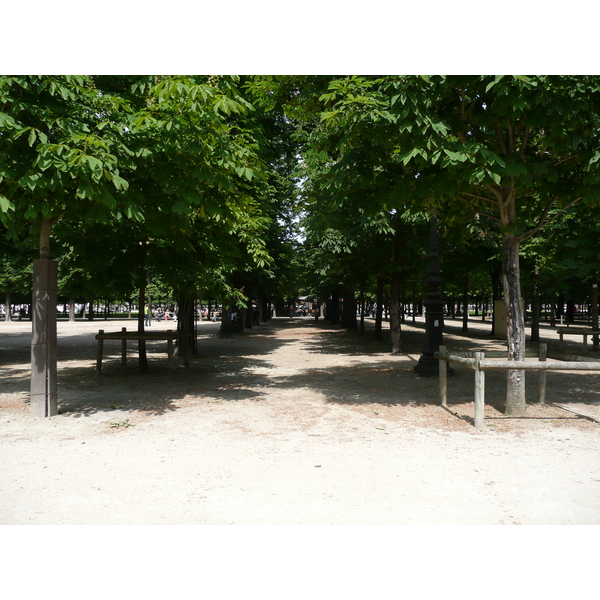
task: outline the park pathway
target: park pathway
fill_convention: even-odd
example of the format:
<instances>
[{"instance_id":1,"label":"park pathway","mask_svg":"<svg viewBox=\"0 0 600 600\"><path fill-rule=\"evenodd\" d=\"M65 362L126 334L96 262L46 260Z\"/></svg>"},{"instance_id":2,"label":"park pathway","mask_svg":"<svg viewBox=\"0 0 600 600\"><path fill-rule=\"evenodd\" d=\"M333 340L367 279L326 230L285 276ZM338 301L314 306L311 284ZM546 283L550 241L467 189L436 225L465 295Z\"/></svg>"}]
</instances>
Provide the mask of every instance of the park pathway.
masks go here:
<instances>
[{"instance_id":1,"label":"park pathway","mask_svg":"<svg viewBox=\"0 0 600 600\"><path fill-rule=\"evenodd\" d=\"M31 420L26 407L26 355L18 356L26 335L1 338L2 361L7 343L14 348L13 358L3 365L0 405L0 524L507 524L600 524L597 501L600 496L600 451L597 425L563 415L561 422L533 418L516 423L491 418L487 431L477 433L467 419L437 407L437 381L415 377L413 370L422 333L407 331L408 355L393 357L382 344L319 322L276 319L250 332L230 339L216 338L213 324L202 324L199 353L188 370L181 367L169 378L163 354L152 355L150 375L141 377L134 366L120 369L117 348L102 377L94 376L94 331L98 324L59 327L61 414L50 419ZM473 378L458 374L455 380L457 397L464 393L467 413Z\"/></svg>"}]
</instances>

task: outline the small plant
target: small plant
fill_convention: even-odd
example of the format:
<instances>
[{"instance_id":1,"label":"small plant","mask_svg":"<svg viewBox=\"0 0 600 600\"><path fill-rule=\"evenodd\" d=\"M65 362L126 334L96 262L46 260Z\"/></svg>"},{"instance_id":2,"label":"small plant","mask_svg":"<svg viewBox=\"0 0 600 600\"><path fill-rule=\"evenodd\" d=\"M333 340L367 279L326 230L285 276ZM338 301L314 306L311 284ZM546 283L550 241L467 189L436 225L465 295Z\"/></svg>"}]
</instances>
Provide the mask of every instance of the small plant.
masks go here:
<instances>
[{"instance_id":1,"label":"small plant","mask_svg":"<svg viewBox=\"0 0 600 600\"><path fill-rule=\"evenodd\" d=\"M115 428L125 428L133 426L133 424L129 423L129 419L126 419L120 422L110 422L110 427Z\"/></svg>"}]
</instances>

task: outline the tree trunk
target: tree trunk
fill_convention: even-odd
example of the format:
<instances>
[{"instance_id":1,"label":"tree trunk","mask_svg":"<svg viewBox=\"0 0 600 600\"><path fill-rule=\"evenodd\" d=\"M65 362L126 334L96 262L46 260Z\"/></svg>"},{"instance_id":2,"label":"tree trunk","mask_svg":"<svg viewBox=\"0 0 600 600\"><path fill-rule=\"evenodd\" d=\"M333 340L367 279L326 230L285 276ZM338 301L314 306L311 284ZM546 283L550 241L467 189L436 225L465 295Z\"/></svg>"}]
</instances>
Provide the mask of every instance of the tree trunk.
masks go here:
<instances>
[{"instance_id":1,"label":"tree trunk","mask_svg":"<svg viewBox=\"0 0 600 600\"><path fill-rule=\"evenodd\" d=\"M396 270L392 275L390 301L390 328L391 334L392 354L398 354L402 352L401 333L400 305L399 298L400 289L399 282L399 274Z\"/></svg>"},{"instance_id":2,"label":"tree trunk","mask_svg":"<svg viewBox=\"0 0 600 600\"><path fill-rule=\"evenodd\" d=\"M242 322L245 329L252 329L253 325L253 299L254 295L253 288L252 284L245 283L244 288L244 293L247 297L247 301L245 307L241 309L242 317Z\"/></svg>"},{"instance_id":3,"label":"tree trunk","mask_svg":"<svg viewBox=\"0 0 600 600\"><path fill-rule=\"evenodd\" d=\"M58 270L56 261L50 260L50 234L52 223L50 219L44 218L41 226L39 242L40 258L33 261L32 325L30 395L30 413L32 417L46 418L58 414L57 379L57 339L56 314Z\"/></svg>"},{"instance_id":4,"label":"tree trunk","mask_svg":"<svg viewBox=\"0 0 600 600\"><path fill-rule=\"evenodd\" d=\"M11 309L11 291L10 289L6 291L5 306L6 321L10 321L12 320Z\"/></svg>"},{"instance_id":5,"label":"tree trunk","mask_svg":"<svg viewBox=\"0 0 600 600\"><path fill-rule=\"evenodd\" d=\"M592 286L592 329L598 332L599 324L599 319L598 296L598 284L595 282ZM600 336L596 335L593 338L593 351L598 351L600 343Z\"/></svg>"},{"instance_id":6,"label":"tree trunk","mask_svg":"<svg viewBox=\"0 0 600 600\"><path fill-rule=\"evenodd\" d=\"M521 361L525 359L525 334L523 309L521 301L521 291L519 261L519 252L520 242L516 236L504 233L502 242L503 260L503 284L506 307L507 345L507 360ZM507 388L505 414L509 416L525 416L526 412L525 383L525 370L507 370Z\"/></svg>"},{"instance_id":7,"label":"tree trunk","mask_svg":"<svg viewBox=\"0 0 600 600\"><path fill-rule=\"evenodd\" d=\"M492 286L492 321L491 336L494 337L496 333L496 306L495 302L499 300L500 292L499 293L500 285L500 280L502 269L494 267L490 267L490 272L489 270Z\"/></svg>"},{"instance_id":8,"label":"tree trunk","mask_svg":"<svg viewBox=\"0 0 600 600\"><path fill-rule=\"evenodd\" d=\"M177 333L189 333L190 337L186 340L177 340L176 345L176 352L177 356L183 356L185 352L184 344L187 343L192 354L197 355L197 342L195 337L194 320L194 311L195 303L194 299L186 298L184 294L180 294L178 302Z\"/></svg>"},{"instance_id":9,"label":"tree trunk","mask_svg":"<svg viewBox=\"0 0 600 600\"><path fill-rule=\"evenodd\" d=\"M364 321L365 313L365 296L364 291L365 290L361 289L360 294L360 326L359 330L361 334L365 335L365 319Z\"/></svg>"},{"instance_id":10,"label":"tree trunk","mask_svg":"<svg viewBox=\"0 0 600 600\"><path fill-rule=\"evenodd\" d=\"M333 324L339 324L340 320L339 297L339 292L336 286L332 291L331 297L329 301L326 317L329 322Z\"/></svg>"},{"instance_id":11,"label":"tree trunk","mask_svg":"<svg viewBox=\"0 0 600 600\"><path fill-rule=\"evenodd\" d=\"M219 337L224 338L231 338L233 335L233 326L231 316L231 311L224 303L221 313L221 324L219 332Z\"/></svg>"},{"instance_id":12,"label":"tree trunk","mask_svg":"<svg viewBox=\"0 0 600 600\"><path fill-rule=\"evenodd\" d=\"M468 277L465 277L463 284L463 308L462 327L462 331L464 332L468 331L469 307L469 282Z\"/></svg>"},{"instance_id":13,"label":"tree trunk","mask_svg":"<svg viewBox=\"0 0 600 600\"><path fill-rule=\"evenodd\" d=\"M356 330L358 327L356 311L356 301L355 290L353 286L344 286L343 291L342 323L342 326L350 330Z\"/></svg>"},{"instance_id":14,"label":"tree trunk","mask_svg":"<svg viewBox=\"0 0 600 600\"><path fill-rule=\"evenodd\" d=\"M145 286L142 286L139 291L138 304L139 304L138 313L138 333L143 334L145 331L145 323L144 306L146 294ZM148 366L146 348L146 341L143 339L138 340L139 368L139 373L148 373Z\"/></svg>"},{"instance_id":15,"label":"tree trunk","mask_svg":"<svg viewBox=\"0 0 600 600\"><path fill-rule=\"evenodd\" d=\"M532 310L531 333L531 342L540 342L540 316L541 310L539 288L539 264L537 260L535 260L532 275Z\"/></svg>"},{"instance_id":16,"label":"tree trunk","mask_svg":"<svg viewBox=\"0 0 600 600\"><path fill-rule=\"evenodd\" d=\"M382 340L382 326L383 304L383 290L384 284L382 276L377 276L377 290L376 305L375 328L375 340Z\"/></svg>"},{"instance_id":17,"label":"tree trunk","mask_svg":"<svg viewBox=\"0 0 600 600\"><path fill-rule=\"evenodd\" d=\"M137 319L138 325L138 333L145 334L145 319L144 308L146 300L146 292L148 281L148 272L146 268L147 250L147 243L144 239L140 246L140 269L138 278L139 282L138 307L138 315ZM146 341L142 339L138 341L139 369L140 373L148 373L148 365L146 347Z\"/></svg>"}]
</instances>

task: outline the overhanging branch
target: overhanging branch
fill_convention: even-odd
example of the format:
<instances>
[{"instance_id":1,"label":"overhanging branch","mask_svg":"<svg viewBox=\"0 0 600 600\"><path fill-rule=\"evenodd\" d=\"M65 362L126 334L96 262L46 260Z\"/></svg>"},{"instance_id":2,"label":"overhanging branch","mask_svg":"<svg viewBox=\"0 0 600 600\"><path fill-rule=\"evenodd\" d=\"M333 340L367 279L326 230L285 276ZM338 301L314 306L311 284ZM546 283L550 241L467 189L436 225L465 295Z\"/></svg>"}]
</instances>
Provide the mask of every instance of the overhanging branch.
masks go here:
<instances>
[{"instance_id":1,"label":"overhanging branch","mask_svg":"<svg viewBox=\"0 0 600 600\"><path fill-rule=\"evenodd\" d=\"M459 199L468 205L475 213L495 221L499 222L501 220L497 217L492 215L481 210L469 200L459 195ZM463 194L486 201L490 203L496 204L495 202L489 199L484 198L473 194L463 193Z\"/></svg>"},{"instance_id":2,"label":"overhanging branch","mask_svg":"<svg viewBox=\"0 0 600 600\"><path fill-rule=\"evenodd\" d=\"M535 227L519 236L519 241L522 242L534 236L545 226L554 222L567 210L582 198L582 196L577 197L566 205L550 218L548 218L548 213L558 197L557 194L548 202Z\"/></svg>"}]
</instances>

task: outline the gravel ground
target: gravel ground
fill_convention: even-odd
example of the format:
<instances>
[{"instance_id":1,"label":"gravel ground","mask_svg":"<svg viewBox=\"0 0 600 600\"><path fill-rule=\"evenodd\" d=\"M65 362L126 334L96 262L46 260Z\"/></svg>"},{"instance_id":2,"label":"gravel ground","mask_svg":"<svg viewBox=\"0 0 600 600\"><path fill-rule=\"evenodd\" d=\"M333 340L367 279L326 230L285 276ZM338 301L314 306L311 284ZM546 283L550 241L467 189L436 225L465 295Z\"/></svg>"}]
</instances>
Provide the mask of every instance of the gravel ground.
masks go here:
<instances>
[{"instance_id":1,"label":"gravel ground","mask_svg":"<svg viewBox=\"0 0 600 600\"><path fill-rule=\"evenodd\" d=\"M529 412L523 420L503 417L504 377L490 372L486 379L486 430L473 428L473 372L459 365L449 382L447 411L438 405L438 378L422 378L412 372L424 342L423 321L408 322L403 329L404 355L391 356L387 339L376 343L370 334L348 333L321 320L277 318L227 340L215 336L218 324L199 322L199 353L185 370L179 358L174 373L168 374L164 343L149 344L150 374L139 375L132 347L127 369L120 366L119 344L106 342L103 375L95 376L96 330L117 331L134 322L59 322L59 415L49 419L31 419L28 404L30 323L0 323L0 525L259 525L271 532L274 525L579 525L600 525L600 375L587 372L548 372L548 405L536 404L536 376L527 377ZM449 351L483 350L490 355L503 352L503 343L489 338L487 324L472 320L466 334L451 320L444 335ZM557 348L557 333L545 327L542 335ZM570 352L577 352L577 340L568 340ZM164 323L153 323L153 330L173 327Z\"/></svg>"}]
</instances>

